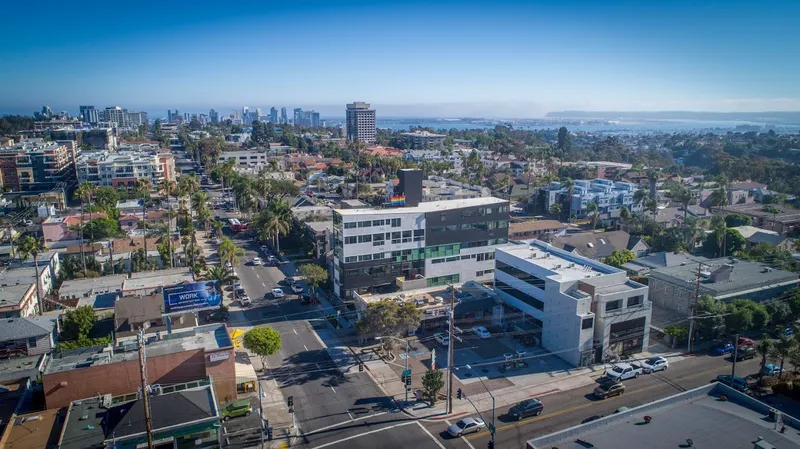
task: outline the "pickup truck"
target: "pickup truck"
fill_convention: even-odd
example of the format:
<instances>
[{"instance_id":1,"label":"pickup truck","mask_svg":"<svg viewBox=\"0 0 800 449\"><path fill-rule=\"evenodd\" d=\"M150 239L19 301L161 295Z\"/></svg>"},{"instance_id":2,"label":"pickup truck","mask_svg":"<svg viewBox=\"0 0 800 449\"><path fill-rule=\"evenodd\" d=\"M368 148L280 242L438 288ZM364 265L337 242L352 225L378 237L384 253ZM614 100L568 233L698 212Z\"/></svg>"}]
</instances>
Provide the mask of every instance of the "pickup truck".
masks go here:
<instances>
[{"instance_id":1,"label":"pickup truck","mask_svg":"<svg viewBox=\"0 0 800 449\"><path fill-rule=\"evenodd\" d=\"M636 364L619 363L614 365L609 369L605 373L607 377L615 381L619 381L631 378L638 378L643 372L642 367Z\"/></svg>"}]
</instances>

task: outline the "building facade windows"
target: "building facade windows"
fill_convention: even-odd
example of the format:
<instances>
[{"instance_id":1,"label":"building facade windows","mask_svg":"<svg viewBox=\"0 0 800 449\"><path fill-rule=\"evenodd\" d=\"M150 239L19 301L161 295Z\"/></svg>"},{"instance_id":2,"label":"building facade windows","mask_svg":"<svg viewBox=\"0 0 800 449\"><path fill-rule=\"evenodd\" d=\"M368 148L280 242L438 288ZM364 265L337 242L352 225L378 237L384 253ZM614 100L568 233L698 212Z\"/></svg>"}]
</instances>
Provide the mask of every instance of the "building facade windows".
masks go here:
<instances>
[{"instance_id":1,"label":"building facade windows","mask_svg":"<svg viewBox=\"0 0 800 449\"><path fill-rule=\"evenodd\" d=\"M545 280L537 277L524 271L498 260L495 267L497 270L521 280L539 289L544 290L545 288Z\"/></svg>"},{"instance_id":2,"label":"building facade windows","mask_svg":"<svg viewBox=\"0 0 800 449\"><path fill-rule=\"evenodd\" d=\"M538 310L543 311L544 307L543 302L501 281L495 280L495 288L500 291L510 295L531 306Z\"/></svg>"}]
</instances>

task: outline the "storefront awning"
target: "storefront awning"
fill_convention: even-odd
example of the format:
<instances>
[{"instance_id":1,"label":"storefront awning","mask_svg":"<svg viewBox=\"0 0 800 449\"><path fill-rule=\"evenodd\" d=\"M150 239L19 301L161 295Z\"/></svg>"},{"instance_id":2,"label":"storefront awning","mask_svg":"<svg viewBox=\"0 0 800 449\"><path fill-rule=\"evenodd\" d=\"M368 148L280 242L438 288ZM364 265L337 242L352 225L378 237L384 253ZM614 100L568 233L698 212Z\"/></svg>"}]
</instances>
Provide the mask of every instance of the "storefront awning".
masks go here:
<instances>
[{"instance_id":1,"label":"storefront awning","mask_svg":"<svg viewBox=\"0 0 800 449\"><path fill-rule=\"evenodd\" d=\"M247 363L243 363L235 362L235 369L236 383L241 384L247 382L255 382L258 378L256 372L254 368L251 364Z\"/></svg>"}]
</instances>

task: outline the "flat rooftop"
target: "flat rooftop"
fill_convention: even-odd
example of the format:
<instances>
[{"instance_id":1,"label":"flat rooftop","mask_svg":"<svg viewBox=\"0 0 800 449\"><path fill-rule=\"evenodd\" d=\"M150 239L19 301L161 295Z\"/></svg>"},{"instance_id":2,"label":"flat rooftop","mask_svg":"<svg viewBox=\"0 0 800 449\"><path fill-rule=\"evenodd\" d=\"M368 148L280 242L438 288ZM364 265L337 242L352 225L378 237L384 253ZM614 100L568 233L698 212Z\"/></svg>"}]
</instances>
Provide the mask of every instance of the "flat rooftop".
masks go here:
<instances>
[{"instance_id":1,"label":"flat rooftop","mask_svg":"<svg viewBox=\"0 0 800 449\"><path fill-rule=\"evenodd\" d=\"M58 433L60 430L60 424L59 415L63 411L60 409L48 409L33 413L25 414L16 416L14 424L8 430L8 438L4 447L7 449L37 449L55 447L58 441Z\"/></svg>"},{"instance_id":2,"label":"flat rooftop","mask_svg":"<svg viewBox=\"0 0 800 449\"><path fill-rule=\"evenodd\" d=\"M179 284L185 282L194 282L194 278L192 272L188 271L184 268L179 268L175 269L148 272L134 273L130 279L125 279L122 285L123 292L126 291L153 288L170 286Z\"/></svg>"},{"instance_id":3,"label":"flat rooftop","mask_svg":"<svg viewBox=\"0 0 800 449\"><path fill-rule=\"evenodd\" d=\"M128 277L127 274L117 274L93 278L83 279L65 280L62 284L58 291L60 297L82 297L86 294L91 294L97 292L121 291L123 283Z\"/></svg>"},{"instance_id":4,"label":"flat rooftop","mask_svg":"<svg viewBox=\"0 0 800 449\"><path fill-rule=\"evenodd\" d=\"M501 199L493 197L481 197L479 198L470 198L427 202L423 202L414 207L396 207L360 209L339 209L335 211L343 216L373 215L382 213L386 214L421 213L432 212L472 207L492 205L507 204L508 200Z\"/></svg>"},{"instance_id":5,"label":"flat rooftop","mask_svg":"<svg viewBox=\"0 0 800 449\"><path fill-rule=\"evenodd\" d=\"M752 216L761 217L769 221L776 221L780 223L787 223L800 221L800 210L789 206L778 204L772 204L768 205L757 203L745 204L726 206L718 209L728 213L739 213ZM773 207L779 211L777 214L764 210L765 207Z\"/></svg>"},{"instance_id":6,"label":"flat rooftop","mask_svg":"<svg viewBox=\"0 0 800 449\"><path fill-rule=\"evenodd\" d=\"M796 273L773 268L763 263L751 262L730 257L710 259L702 263L701 273L711 273L726 264L733 265L733 271L728 280L713 283L709 277L703 276L700 283L700 287L716 297L737 294L752 290L759 290L772 287L786 283L798 282L800 278ZM691 284L691 288L694 289L697 273L697 264L693 263L654 270L650 271L650 276L656 278L673 282Z\"/></svg>"},{"instance_id":7,"label":"flat rooftop","mask_svg":"<svg viewBox=\"0 0 800 449\"><path fill-rule=\"evenodd\" d=\"M616 268L558 249L544 242L536 240L530 240L519 245L510 245L497 248L495 252L501 252L525 260L554 273L558 276L557 281L564 282L588 279L608 274L619 272Z\"/></svg>"},{"instance_id":8,"label":"flat rooftop","mask_svg":"<svg viewBox=\"0 0 800 449\"><path fill-rule=\"evenodd\" d=\"M45 360L49 356L45 355L34 355L36 356L18 357L13 357L0 360L0 382L10 381L29 378L36 379Z\"/></svg>"},{"instance_id":9,"label":"flat rooftop","mask_svg":"<svg viewBox=\"0 0 800 449\"><path fill-rule=\"evenodd\" d=\"M685 441L690 438L696 448L752 449L758 437L780 449L800 446L800 435L795 428L782 434L774 430L775 422L765 418L770 408L768 405L719 384L714 383L667 398L552 434L528 441L527 447L534 449L549 449L555 447L560 449L621 448L673 449L679 447L689 447ZM652 422L644 424L644 415L652 417ZM727 401L718 400L722 393L728 397Z\"/></svg>"},{"instance_id":10,"label":"flat rooftop","mask_svg":"<svg viewBox=\"0 0 800 449\"><path fill-rule=\"evenodd\" d=\"M161 339L149 342L145 347L148 356L153 357L203 348L207 350L213 350L233 346L225 324L212 324L189 329L175 331L171 334L162 334ZM66 351L60 354L54 353L44 370L44 375L100 365L104 365L134 360L138 360L138 352L134 346L128 350L116 346L110 352L105 345Z\"/></svg>"}]
</instances>

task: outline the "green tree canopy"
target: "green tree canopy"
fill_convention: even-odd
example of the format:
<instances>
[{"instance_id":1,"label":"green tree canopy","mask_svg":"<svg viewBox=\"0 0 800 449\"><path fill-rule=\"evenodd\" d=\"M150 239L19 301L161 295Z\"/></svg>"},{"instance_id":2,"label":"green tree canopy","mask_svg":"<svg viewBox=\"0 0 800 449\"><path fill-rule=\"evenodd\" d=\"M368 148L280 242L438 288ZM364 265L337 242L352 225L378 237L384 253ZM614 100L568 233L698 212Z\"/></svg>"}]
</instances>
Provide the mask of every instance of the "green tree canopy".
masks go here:
<instances>
[{"instance_id":1,"label":"green tree canopy","mask_svg":"<svg viewBox=\"0 0 800 449\"><path fill-rule=\"evenodd\" d=\"M695 321L697 332L705 339L711 339L716 337L724 331L725 321L725 317L721 316L726 313L726 306L725 304L709 295L701 295L697 302L696 315L700 318Z\"/></svg>"},{"instance_id":2,"label":"green tree canopy","mask_svg":"<svg viewBox=\"0 0 800 449\"><path fill-rule=\"evenodd\" d=\"M316 264L304 264L299 267L299 272L302 277L304 277L311 288L313 294L315 294L315 289L321 284L325 282L328 278L328 271L320 265Z\"/></svg>"},{"instance_id":3,"label":"green tree canopy","mask_svg":"<svg viewBox=\"0 0 800 449\"><path fill-rule=\"evenodd\" d=\"M423 391L423 395L424 399L428 400L431 406L435 405L438 394L444 386L443 373L439 370L429 370L424 375L422 379Z\"/></svg>"},{"instance_id":4,"label":"green tree canopy","mask_svg":"<svg viewBox=\"0 0 800 449\"><path fill-rule=\"evenodd\" d=\"M735 230L731 229L725 229L725 239L723 244L725 248L725 252L724 256L730 256L741 250L745 247L746 241L742 234ZM721 238L719 237L722 230L718 229L708 235L704 241L703 248L707 255L714 256L721 254L722 250L720 243Z\"/></svg>"},{"instance_id":5,"label":"green tree canopy","mask_svg":"<svg viewBox=\"0 0 800 449\"><path fill-rule=\"evenodd\" d=\"M358 332L363 336L371 338L382 336L398 336L405 335L409 330L418 328L421 320L421 314L413 302L403 302L402 305L390 298L385 298L383 300L369 304L362 314L362 318L357 325Z\"/></svg>"},{"instance_id":6,"label":"green tree canopy","mask_svg":"<svg viewBox=\"0 0 800 449\"><path fill-rule=\"evenodd\" d=\"M88 338L91 330L95 323L97 318L92 306L88 305L69 310L64 315L61 335L64 340L82 340Z\"/></svg>"},{"instance_id":7,"label":"green tree canopy","mask_svg":"<svg viewBox=\"0 0 800 449\"><path fill-rule=\"evenodd\" d=\"M243 344L246 349L254 353L260 357L263 366L266 366L266 360L268 356L273 354L281 348L281 337L279 332L269 327L256 327L244 333Z\"/></svg>"},{"instance_id":8,"label":"green tree canopy","mask_svg":"<svg viewBox=\"0 0 800 449\"><path fill-rule=\"evenodd\" d=\"M740 214L735 213L733 214L729 214L725 216L725 222L728 228L729 227L749 226L753 223L751 217Z\"/></svg>"},{"instance_id":9,"label":"green tree canopy","mask_svg":"<svg viewBox=\"0 0 800 449\"><path fill-rule=\"evenodd\" d=\"M604 263L618 268L624 264L629 262L635 258L635 255L632 251L625 249L621 250L615 250L609 257L605 258Z\"/></svg>"}]
</instances>

